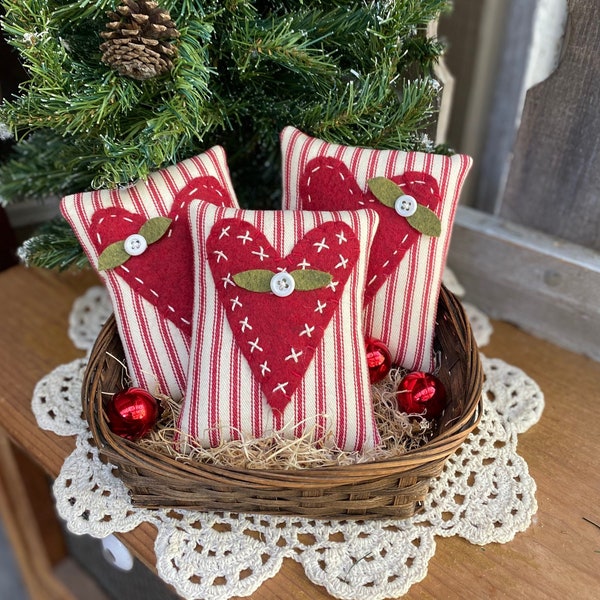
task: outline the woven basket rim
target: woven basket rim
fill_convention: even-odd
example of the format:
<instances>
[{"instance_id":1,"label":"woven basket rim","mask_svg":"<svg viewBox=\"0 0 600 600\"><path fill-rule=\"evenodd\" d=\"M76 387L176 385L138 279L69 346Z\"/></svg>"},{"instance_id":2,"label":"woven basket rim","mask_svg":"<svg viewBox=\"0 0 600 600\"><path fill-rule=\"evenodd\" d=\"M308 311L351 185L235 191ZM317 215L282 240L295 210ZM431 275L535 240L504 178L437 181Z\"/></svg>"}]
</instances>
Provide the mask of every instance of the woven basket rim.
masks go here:
<instances>
[{"instance_id":1,"label":"woven basket rim","mask_svg":"<svg viewBox=\"0 0 600 600\"><path fill-rule=\"evenodd\" d=\"M82 387L82 407L96 446L106 459L117 466L121 477L137 500L144 504L146 494L152 495L151 487L155 484L174 490L167 507L177 506L178 494L187 494L178 490L185 480L195 487L234 487L240 490L259 491L266 494L281 487L304 494L325 487L333 490L357 486L376 488L379 481L408 472L410 481L428 477L429 472L441 471L446 459L457 450L469 434L478 425L482 411L481 393L483 374L479 355L468 320L458 299L442 285L440 292L440 314L450 322L440 328L440 337L448 338L444 343L458 348L454 363L448 366L449 372L458 366L464 371L467 387L461 392L467 397L463 399L460 413L449 419L435 436L422 445L399 456L342 466L332 465L298 469L246 469L201 462L184 461L140 446L122 438L111 432L98 405L98 385L103 369L107 364L105 348L118 337L114 315L109 318L99 335L91 352ZM241 512L233 507L224 506L222 510ZM267 502L262 498L259 508ZM326 506L323 513L328 517Z\"/></svg>"}]
</instances>

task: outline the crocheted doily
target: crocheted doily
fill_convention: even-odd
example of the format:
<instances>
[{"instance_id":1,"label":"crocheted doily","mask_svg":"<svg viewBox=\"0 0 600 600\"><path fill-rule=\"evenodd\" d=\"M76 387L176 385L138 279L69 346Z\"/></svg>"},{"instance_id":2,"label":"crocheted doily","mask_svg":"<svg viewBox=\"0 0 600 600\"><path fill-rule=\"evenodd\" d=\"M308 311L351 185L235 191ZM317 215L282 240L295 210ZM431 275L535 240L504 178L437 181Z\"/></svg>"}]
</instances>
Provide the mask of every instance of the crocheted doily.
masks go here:
<instances>
[{"instance_id":1,"label":"crocheted doily","mask_svg":"<svg viewBox=\"0 0 600 600\"><path fill-rule=\"evenodd\" d=\"M31 404L40 427L62 435L77 435L76 450L66 459L54 486L57 510L71 532L102 538L117 532L128 532L146 520L157 528L155 547L157 573L185 599L218 599L250 595L266 580L277 573L286 557L301 563L308 578L337 598L371 600L400 596L426 576L429 559L435 554L435 537L459 535L475 544L510 541L516 533L526 529L537 509L534 480L529 475L527 464L516 452L518 436L539 420L544 404L540 388L524 372L499 360L482 357L486 378L484 386L484 410L480 425L448 461L442 474L433 483L423 511L409 520L334 521L224 513L202 513L179 510L151 510L132 507L125 485L113 475L111 466L101 462L80 409L81 376L87 359L79 359L55 369L37 384ZM74 304L70 333L78 348L89 348L110 308L103 288L93 288ZM490 333L489 321L477 311L478 318L484 338Z\"/></svg>"}]
</instances>

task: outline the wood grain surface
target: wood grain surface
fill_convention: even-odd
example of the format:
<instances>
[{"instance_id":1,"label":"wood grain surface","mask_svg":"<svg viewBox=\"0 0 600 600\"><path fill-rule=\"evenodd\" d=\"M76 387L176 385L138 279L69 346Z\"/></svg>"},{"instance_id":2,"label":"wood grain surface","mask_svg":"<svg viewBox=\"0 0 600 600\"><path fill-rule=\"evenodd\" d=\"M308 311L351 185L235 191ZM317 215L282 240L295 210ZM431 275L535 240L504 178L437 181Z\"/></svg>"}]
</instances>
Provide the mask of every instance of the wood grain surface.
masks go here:
<instances>
[{"instance_id":1,"label":"wood grain surface","mask_svg":"<svg viewBox=\"0 0 600 600\"><path fill-rule=\"evenodd\" d=\"M522 369L540 385L546 397L546 408L541 422L519 438L519 452L526 460L538 487L537 495L539 510L530 528L506 545L475 546L459 538L438 539L436 554L430 561L428 576L412 587L405 599L461 599L465 598L586 600L600 597L600 527L589 522L600 524L600 478L597 457L600 446L600 364L537 339L505 323L495 322L491 343L483 350L487 356L500 358ZM1 425L8 436L51 476L57 476L64 459L74 447L74 440L39 430L30 409L30 398L36 382L51 369L84 354L74 348L67 336L68 317L73 300L96 282L91 274L73 276L15 267L0 274L0 295L2 306L0 326L0 394ZM324 589L311 583L296 562L286 559L280 572L252 595L252 600L295 599L318 600L330 597ZM155 558L153 552L154 528L146 524L121 537L147 566L154 568Z\"/></svg>"},{"instance_id":2,"label":"wood grain surface","mask_svg":"<svg viewBox=\"0 0 600 600\"><path fill-rule=\"evenodd\" d=\"M510 169L505 196L500 215L508 220L531 227L595 250L600 250L600 205L599 199L600 179L600 154L597 149L600 136L600 87L598 81L600 74L600 3L596 0L569 0L569 18L561 62L550 77L528 91Z\"/></svg>"},{"instance_id":3,"label":"wood grain surface","mask_svg":"<svg viewBox=\"0 0 600 600\"><path fill-rule=\"evenodd\" d=\"M467 207L458 207L448 263L468 292L469 300L489 315L516 324L533 335L545 339L570 350L600 360L600 253L515 224Z\"/></svg>"}]
</instances>

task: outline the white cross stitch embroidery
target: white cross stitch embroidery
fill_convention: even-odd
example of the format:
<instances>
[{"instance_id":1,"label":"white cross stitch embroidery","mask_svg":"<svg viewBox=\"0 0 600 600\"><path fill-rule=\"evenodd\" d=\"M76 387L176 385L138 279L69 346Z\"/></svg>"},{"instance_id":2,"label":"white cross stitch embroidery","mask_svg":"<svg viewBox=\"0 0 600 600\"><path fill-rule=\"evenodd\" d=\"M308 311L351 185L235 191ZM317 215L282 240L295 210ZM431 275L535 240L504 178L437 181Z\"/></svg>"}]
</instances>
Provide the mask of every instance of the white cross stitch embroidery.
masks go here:
<instances>
[{"instance_id":1,"label":"white cross stitch embroidery","mask_svg":"<svg viewBox=\"0 0 600 600\"><path fill-rule=\"evenodd\" d=\"M258 251L251 251L251 254L258 256L262 263L266 258L269 258L269 255L267 254L262 246L260 246Z\"/></svg>"},{"instance_id":2,"label":"white cross stitch embroidery","mask_svg":"<svg viewBox=\"0 0 600 600\"><path fill-rule=\"evenodd\" d=\"M243 307L243 305L239 299L239 296L235 296L237 297L230 299L230 301L232 304L231 308L232 312L238 307Z\"/></svg>"},{"instance_id":3,"label":"white cross stitch embroidery","mask_svg":"<svg viewBox=\"0 0 600 600\"><path fill-rule=\"evenodd\" d=\"M227 288L228 284L229 285L235 286L236 285L231 277L231 273L228 273L226 277L222 278L222 280L224 283L224 288Z\"/></svg>"},{"instance_id":4,"label":"white cross stitch embroidery","mask_svg":"<svg viewBox=\"0 0 600 600\"><path fill-rule=\"evenodd\" d=\"M235 236L242 241L243 245L247 244L245 243L253 241L253 238L250 236L249 231L246 231L244 235L240 236Z\"/></svg>"},{"instance_id":5,"label":"white cross stitch embroidery","mask_svg":"<svg viewBox=\"0 0 600 600\"><path fill-rule=\"evenodd\" d=\"M315 326L309 326L309 325L305 323L304 325L304 329L299 333L299 336L305 335L310 338L313 331L315 330Z\"/></svg>"},{"instance_id":6,"label":"white cross stitch embroidery","mask_svg":"<svg viewBox=\"0 0 600 600\"><path fill-rule=\"evenodd\" d=\"M290 349L290 353L286 358L285 356L285 361L292 360L297 363L299 358L303 353L303 351L298 351L298 352L293 348Z\"/></svg>"},{"instance_id":7,"label":"white cross stitch embroidery","mask_svg":"<svg viewBox=\"0 0 600 600\"><path fill-rule=\"evenodd\" d=\"M246 316L243 320L239 321L239 325L240 323L242 333L244 333L246 329L252 330L253 329L251 325L248 322L248 316Z\"/></svg>"},{"instance_id":8,"label":"white cross stitch embroidery","mask_svg":"<svg viewBox=\"0 0 600 600\"><path fill-rule=\"evenodd\" d=\"M329 247L326 242L326 238L324 238L319 242L317 242L313 244L317 249L317 253L319 253L323 250L325 249L329 249Z\"/></svg>"},{"instance_id":9,"label":"white cross stitch embroidery","mask_svg":"<svg viewBox=\"0 0 600 600\"><path fill-rule=\"evenodd\" d=\"M259 346L259 338L257 337L254 341L250 341L248 342L250 346L250 352L252 353L256 350L260 352L263 352L263 348Z\"/></svg>"}]
</instances>

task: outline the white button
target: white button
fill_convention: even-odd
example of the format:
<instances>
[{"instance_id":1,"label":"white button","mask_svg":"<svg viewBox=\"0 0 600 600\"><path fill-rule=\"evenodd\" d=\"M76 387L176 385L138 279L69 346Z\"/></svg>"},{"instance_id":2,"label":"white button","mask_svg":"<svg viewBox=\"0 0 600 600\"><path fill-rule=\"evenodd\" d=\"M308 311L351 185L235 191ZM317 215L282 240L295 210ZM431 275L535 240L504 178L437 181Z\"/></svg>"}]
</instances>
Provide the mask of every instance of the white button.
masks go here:
<instances>
[{"instance_id":1,"label":"white button","mask_svg":"<svg viewBox=\"0 0 600 600\"><path fill-rule=\"evenodd\" d=\"M405 217L409 217L416 213L417 207L417 203L414 197L407 195L402 195L396 199L394 207L396 211L399 215Z\"/></svg>"},{"instance_id":2,"label":"white button","mask_svg":"<svg viewBox=\"0 0 600 600\"><path fill-rule=\"evenodd\" d=\"M146 250L148 245L146 239L142 235L138 234L132 234L125 239L124 244L124 248L127 253L132 256L137 256L142 254Z\"/></svg>"},{"instance_id":3,"label":"white button","mask_svg":"<svg viewBox=\"0 0 600 600\"><path fill-rule=\"evenodd\" d=\"M271 290L276 296L283 297L289 296L295 290L295 282L292 276L286 272L279 272L271 278L270 285Z\"/></svg>"}]
</instances>

